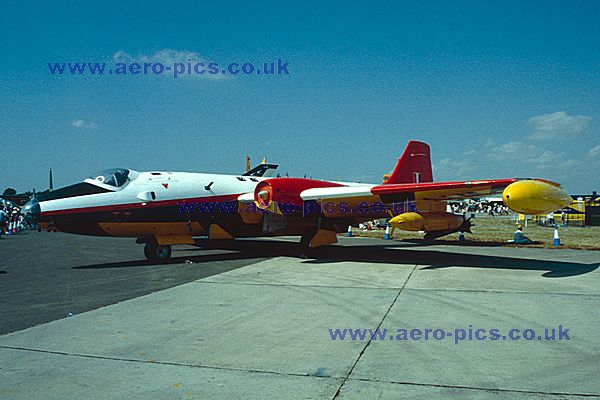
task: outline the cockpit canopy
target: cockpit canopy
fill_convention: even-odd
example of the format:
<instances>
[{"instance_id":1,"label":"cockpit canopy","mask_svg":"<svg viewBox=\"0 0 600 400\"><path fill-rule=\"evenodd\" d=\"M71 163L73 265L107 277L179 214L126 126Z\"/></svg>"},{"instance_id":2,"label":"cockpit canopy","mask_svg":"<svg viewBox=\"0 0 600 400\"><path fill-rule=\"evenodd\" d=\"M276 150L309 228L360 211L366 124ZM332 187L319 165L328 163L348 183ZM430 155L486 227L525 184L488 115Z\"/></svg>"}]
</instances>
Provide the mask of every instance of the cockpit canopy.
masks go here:
<instances>
[{"instance_id":1,"label":"cockpit canopy","mask_svg":"<svg viewBox=\"0 0 600 400\"><path fill-rule=\"evenodd\" d=\"M118 188L124 185L129 180L130 170L123 168L114 168L110 169L107 169L94 174L88 178L102 184L112 186Z\"/></svg>"}]
</instances>

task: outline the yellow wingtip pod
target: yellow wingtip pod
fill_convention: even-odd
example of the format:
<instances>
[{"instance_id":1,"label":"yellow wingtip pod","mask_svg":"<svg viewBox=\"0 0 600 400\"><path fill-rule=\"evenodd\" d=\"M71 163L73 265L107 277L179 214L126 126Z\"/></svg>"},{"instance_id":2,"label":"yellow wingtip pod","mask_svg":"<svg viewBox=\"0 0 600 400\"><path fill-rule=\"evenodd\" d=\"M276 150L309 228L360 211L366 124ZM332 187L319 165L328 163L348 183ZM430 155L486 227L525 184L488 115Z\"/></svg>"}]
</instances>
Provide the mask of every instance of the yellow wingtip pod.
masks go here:
<instances>
[{"instance_id":1,"label":"yellow wingtip pod","mask_svg":"<svg viewBox=\"0 0 600 400\"><path fill-rule=\"evenodd\" d=\"M511 184L504 189L502 197L504 204L512 210L519 213L530 215L546 214L560 209L568 205L572 200L571 196L558 184L554 182L542 180L520 180Z\"/></svg>"}]
</instances>

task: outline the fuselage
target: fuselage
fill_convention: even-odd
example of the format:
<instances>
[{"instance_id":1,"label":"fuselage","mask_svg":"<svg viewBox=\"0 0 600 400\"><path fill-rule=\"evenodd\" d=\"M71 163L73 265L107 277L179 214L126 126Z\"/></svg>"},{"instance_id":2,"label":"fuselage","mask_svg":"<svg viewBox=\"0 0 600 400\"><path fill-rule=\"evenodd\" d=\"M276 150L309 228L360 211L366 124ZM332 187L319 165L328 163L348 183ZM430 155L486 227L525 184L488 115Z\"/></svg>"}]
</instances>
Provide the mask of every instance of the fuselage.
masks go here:
<instances>
[{"instance_id":1,"label":"fuselage","mask_svg":"<svg viewBox=\"0 0 600 400\"><path fill-rule=\"evenodd\" d=\"M173 224L198 222L209 216L199 210L192 213L190 209L180 206L188 204L212 203L216 207L220 205L225 210L228 204L236 203L241 194L252 192L257 183L266 178L243 176L200 173L154 171L150 172L140 172L129 170L122 170L128 175L122 180L106 178L110 172L91 177L78 184L52 191L47 198L39 198L41 220L53 223L57 229L64 232L95 235L126 236L140 236L145 233L151 234L159 228L152 223ZM197 234L203 234L204 229L196 224L194 228ZM176 226L162 226L162 230L177 229ZM232 212L223 219L231 219L237 216Z\"/></svg>"},{"instance_id":2,"label":"fuselage","mask_svg":"<svg viewBox=\"0 0 600 400\"><path fill-rule=\"evenodd\" d=\"M101 172L77 184L58 189L39 199L41 224L48 224L62 232L100 236L147 237L170 237L177 242L177 237L208 235L211 224L217 224L235 237L263 236L272 234L263 226L262 211L254 206L252 195L256 185L267 178L250 176L202 173L153 171L141 172L124 169L114 169ZM291 218L292 223L277 230L277 235L300 235L315 222L309 218ZM240 205L239 199L244 195L249 201ZM347 185L357 185L352 183L343 183Z\"/></svg>"}]
</instances>

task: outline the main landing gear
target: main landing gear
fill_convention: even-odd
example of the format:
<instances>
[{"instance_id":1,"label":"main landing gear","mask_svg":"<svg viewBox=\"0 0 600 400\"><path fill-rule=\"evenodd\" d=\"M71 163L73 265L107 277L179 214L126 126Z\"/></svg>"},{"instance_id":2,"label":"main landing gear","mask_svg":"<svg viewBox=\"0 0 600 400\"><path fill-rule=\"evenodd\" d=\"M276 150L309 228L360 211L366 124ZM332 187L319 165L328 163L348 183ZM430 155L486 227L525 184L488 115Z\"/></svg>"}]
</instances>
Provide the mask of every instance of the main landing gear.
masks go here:
<instances>
[{"instance_id":1,"label":"main landing gear","mask_svg":"<svg viewBox=\"0 0 600 400\"><path fill-rule=\"evenodd\" d=\"M154 242L146 242L144 249L144 254L148 260L157 261L166 261L170 259L172 255L172 250L170 245L159 245Z\"/></svg>"}]
</instances>

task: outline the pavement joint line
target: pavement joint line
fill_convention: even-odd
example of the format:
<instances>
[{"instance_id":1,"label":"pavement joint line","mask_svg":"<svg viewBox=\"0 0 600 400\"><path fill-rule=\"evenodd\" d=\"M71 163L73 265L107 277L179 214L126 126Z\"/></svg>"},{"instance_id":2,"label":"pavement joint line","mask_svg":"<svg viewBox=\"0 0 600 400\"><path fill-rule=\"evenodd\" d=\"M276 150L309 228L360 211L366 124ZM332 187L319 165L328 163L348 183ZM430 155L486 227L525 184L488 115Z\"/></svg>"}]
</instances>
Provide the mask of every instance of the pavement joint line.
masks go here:
<instances>
[{"instance_id":1,"label":"pavement joint line","mask_svg":"<svg viewBox=\"0 0 600 400\"><path fill-rule=\"evenodd\" d=\"M434 288L406 288L403 290L410 291L418 291L441 292L447 292L488 293L492 293L521 294L546 295L562 295L580 297L578 296L593 297L600 297L600 293L583 293L561 292L549 292L527 291L502 290L494 289L487 290L485 289L456 289Z\"/></svg>"},{"instance_id":2,"label":"pavement joint line","mask_svg":"<svg viewBox=\"0 0 600 400\"><path fill-rule=\"evenodd\" d=\"M306 285L298 284L274 283L250 282L228 282L210 281L206 281L203 278L190 283L211 284L234 285L261 286L291 287L311 287L316 288L339 289L362 289L373 290L377 289L392 290L398 290L402 287L383 287L375 286L371 287L365 286L347 286L325 285L316 285L310 284Z\"/></svg>"},{"instance_id":3,"label":"pavement joint line","mask_svg":"<svg viewBox=\"0 0 600 400\"><path fill-rule=\"evenodd\" d=\"M584 393L554 392L541 391L517 389L490 388L484 387L443 384L427 383L423 383L404 381L391 381L366 378L349 378L348 380L354 381L384 383L402 385L407 385L427 387L449 388L454 389L460 389L478 391L498 392L505 393L514 393L538 395L567 396L573 396L593 398L600 398L600 394Z\"/></svg>"},{"instance_id":4,"label":"pavement joint line","mask_svg":"<svg viewBox=\"0 0 600 400\"><path fill-rule=\"evenodd\" d=\"M341 390L351 375L360 360L373 340L371 336L359 354L357 358L344 378L341 384L332 398L334 400L340 396ZM375 329L376 332L381 326L402 293L404 288L408 282L419 265L420 264L415 264L412 269L405 281L403 285L399 290L395 297L386 311L381 320Z\"/></svg>"},{"instance_id":5,"label":"pavement joint line","mask_svg":"<svg viewBox=\"0 0 600 400\"><path fill-rule=\"evenodd\" d=\"M137 363L142 364L171 366L192 368L211 369L217 370L241 372L270 375L302 377L326 379L340 380L344 378L340 376L324 376L298 373L250 369L216 366L196 364L183 363L164 361L157 361L143 360L132 358L124 358L86 354L72 353L60 351L38 349L12 346L0 345L0 349L5 349L38 353L62 356L111 361Z\"/></svg>"},{"instance_id":6,"label":"pavement joint line","mask_svg":"<svg viewBox=\"0 0 600 400\"><path fill-rule=\"evenodd\" d=\"M455 289L433 288L404 288L400 287L366 286L348 286L326 285L318 285L310 284L306 285L298 284L255 282L232 282L210 281L204 280L208 278L202 278L189 283L213 284L232 285L265 286L288 287L310 287L319 288L342 289L372 289L397 290L402 289L406 291L450 292L479 293L517 294L548 295L557 295L595 297L600 297L600 294L592 293L553 292L522 291L508 290L496 290L492 289L488 290L480 289Z\"/></svg>"}]
</instances>

